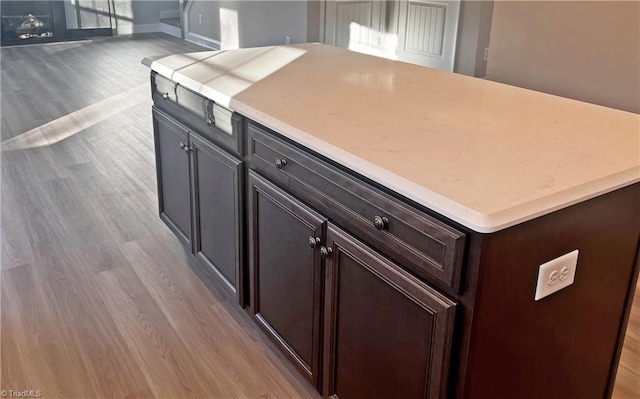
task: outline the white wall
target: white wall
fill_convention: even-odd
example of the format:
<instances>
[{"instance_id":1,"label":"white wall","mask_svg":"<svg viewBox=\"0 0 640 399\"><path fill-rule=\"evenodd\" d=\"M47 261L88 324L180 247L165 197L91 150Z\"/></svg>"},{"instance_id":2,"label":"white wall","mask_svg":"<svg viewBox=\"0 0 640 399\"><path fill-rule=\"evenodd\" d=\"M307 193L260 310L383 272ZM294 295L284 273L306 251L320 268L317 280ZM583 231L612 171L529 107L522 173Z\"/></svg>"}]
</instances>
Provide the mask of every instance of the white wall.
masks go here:
<instances>
[{"instance_id":1,"label":"white wall","mask_svg":"<svg viewBox=\"0 0 640 399\"><path fill-rule=\"evenodd\" d=\"M303 43L307 41L307 1L303 0L293 1L203 1L194 0L187 5L187 31L185 36L187 40L215 48L226 48L249 47L284 44L286 35L291 38L291 43Z\"/></svg>"},{"instance_id":2,"label":"white wall","mask_svg":"<svg viewBox=\"0 0 640 399\"><path fill-rule=\"evenodd\" d=\"M114 22L112 27L117 28L116 33L121 34L141 33L150 32L157 32L161 31L160 20L160 14L162 11L179 10L179 0L114 0L113 5L114 9L112 10Z\"/></svg>"},{"instance_id":3,"label":"white wall","mask_svg":"<svg viewBox=\"0 0 640 399\"><path fill-rule=\"evenodd\" d=\"M640 1L529 1L525 2L507 1L496 1L494 6L487 77L492 80L620 109L640 113Z\"/></svg>"},{"instance_id":4,"label":"white wall","mask_svg":"<svg viewBox=\"0 0 640 399\"><path fill-rule=\"evenodd\" d=\"M485 48L489 47L490 34L493 10L493 0L482 1L478 0L462 0L459 21L455 62L454 71L466 75L478 77L484 77L486 73L487 62L484 59Z\"/></svg>"}]
</instances>

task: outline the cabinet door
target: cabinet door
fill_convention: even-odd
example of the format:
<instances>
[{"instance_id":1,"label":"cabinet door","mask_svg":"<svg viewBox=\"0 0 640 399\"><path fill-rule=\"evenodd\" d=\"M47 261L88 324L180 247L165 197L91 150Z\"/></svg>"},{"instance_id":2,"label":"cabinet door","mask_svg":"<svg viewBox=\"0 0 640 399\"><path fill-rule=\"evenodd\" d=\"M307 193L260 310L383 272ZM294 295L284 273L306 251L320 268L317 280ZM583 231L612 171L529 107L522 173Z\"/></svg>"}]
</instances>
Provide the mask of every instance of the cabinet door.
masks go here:
<instances>
[{"instance_id":1,"label":"cabinet door","mask_svg":"<svg viewBox=\"0 0 640 399\"><path fill-rule=\"evenodd\" d=\"M192 229L191 220L190 188L189 171L189 156L188 129L173 119L154 109L153 116L157 179L159 208L160 217L178 237L186 244L191 246Z\"/></svg>"},{"instance_id":2,"label":"cabinet door","mask_svg":"<svg viewBox=\"0 0 640 399\"><path fill-rule=\"evenodd\" d=\"M335 226L329 224L327 235L329 255L326 263L324 341L324 356L323 392L325 397L346 399L363 398L396 398L409 399L442 398L446 396L448 367L455 307L454 303Z\"/></svg>"},{"instance_id":3,"label":"cabinet door","mask_svg":"<svg viewBox=\"0 0 640 399\"><path fill-rule=\"evenodd\" d=\"M242 161L220 149L192 132L191 142L193 186L194 232L194 252L197 258L211 270L226 289L243 305L242 284L242 215L240 211L243 202L242 193Z\"/></svg>"},{"instance_id":4,"label":"cabinet door","mask_svg":"<svg viewBox=\"0 0 640 399\"><path fill-rule=\"evenodd\" d=\"M251 310L258 323L280 348L315 386L319 388L320 354L320 330L322 283L322 265L320 251L326 219L250 170L249 177L249 203L251 302Z\"/></svg>"}]
</instances>

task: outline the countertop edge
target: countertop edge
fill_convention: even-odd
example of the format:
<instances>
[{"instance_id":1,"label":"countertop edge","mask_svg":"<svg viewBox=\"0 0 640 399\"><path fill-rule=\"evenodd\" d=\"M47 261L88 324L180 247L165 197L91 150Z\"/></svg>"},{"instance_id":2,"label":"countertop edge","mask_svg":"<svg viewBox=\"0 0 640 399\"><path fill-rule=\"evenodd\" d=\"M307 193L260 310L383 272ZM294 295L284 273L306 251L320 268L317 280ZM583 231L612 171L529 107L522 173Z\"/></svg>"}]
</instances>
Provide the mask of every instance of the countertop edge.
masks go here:
<instances>
[{"instance_id":1,"label":"countertop edge","mask_svg":"<svg viewBox=\"0 0 640 399\"><path fill-rule=\"evenodd\" d=\"M384 186L397 193L478 233L493 233L616 190L640 182L640 167L633 168L541 198L491 214L483 214L406 179L323 141L298 129L238 101L231 99L229 108L279 133L301 145L326 157Z\"/></svg>"},{"instance_id":2,"label":"countertop edge","mask_svg":"<svg viewBox=\"0 0 640 399\"><path fill-rule=\"evenodd\" d=\"M153 59L148 57L145 57L141 60L141 64L150 68L151 68L153 63Z\"/></svg>"},{"instance_id":3,"label":"countertop edge","mask_svg":"<svg viewBox=\"0 0 640 399\"><path fill-rule=\"evenodd\" d=\"M153 59L145 57L141 63L159 74L232 110L271 129L316 152L384 186L397 193L478 233L493 233L616 190L640 182L640 166L636 167L583 184L509 208L490 214L483 214L382 168L321 140L239 101L202 84L158 63Z\"/></svg>"}]
</instances>

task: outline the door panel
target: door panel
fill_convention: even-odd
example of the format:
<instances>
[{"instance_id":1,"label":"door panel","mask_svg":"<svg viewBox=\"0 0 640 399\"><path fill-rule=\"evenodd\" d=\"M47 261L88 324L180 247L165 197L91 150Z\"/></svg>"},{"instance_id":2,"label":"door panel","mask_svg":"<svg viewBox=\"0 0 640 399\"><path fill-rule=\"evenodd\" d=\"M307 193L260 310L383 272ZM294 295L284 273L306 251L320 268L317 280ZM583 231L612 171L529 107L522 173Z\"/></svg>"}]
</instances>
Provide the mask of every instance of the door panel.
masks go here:
<instances>
[{"instance_id":1,"label":"door panel","mask_svg":"<svg viewBox=\"0 0 640 399\"><path fill-rule=\"evenodd\" d=\"M194 177L194 216L195 228L194 245L196 257L216 273L227 290L239 300L242 306L241 283L242 245L242 214L240 210L242 206L242 161L230 155L196 135L192 134L191 138L192 168Z\"/></svg>"},{"instance_id":2,"label":"door panel","mask_svg":"<svg viewBox=\"0 0 640 399\"><path fill-rule=\"evenodd\" d=\"M326 219L252 171L249 175L250 258L251 294L252 312L259 324L282 350L316 387L319 383L320 357L320 330L322 279L322 265L318 250L322 242Z\"/></svg>"},{"instance_id":3,"label":"door panel","mask_svg":"<svg viewBox=\"0 0 640 399\"><path fill-rule=\"evenodd\" d=\"M189 154L183 148L188 145L188 129L176 121L154 109L153 114L154 136L156 151L156 164L158 184L159 212L161 218L185 244L191 245L192 234L191 225L190 185L189 176Z\"/></svg>"},{"instance_id":4,"label":"door panel","mask_svg":"<svg viewBox=\"0 0 640 399\"><path fill-rule=\"evenodd\" d=\"M383 51L382 47L385 29L385 20L386 2L377 0L336 0L327 2L325 39L326 43L356 51L373 54L377 54Z\"/></svg>"},{"instance_id":5,"label":"door panel","mask_svg":"<svg viewBox=\"0 0 640 399\"><path fill-rule=\"evenodd\" d=\"M327 234L327 243L332 250L326 264L324 366L324 397L334 396L342 399L363 398L399 398L408 399L443 398L446 394L449 359L455 308L454 303L336 227L329 223Z\"/></svg>"},{"instance_id":6,"label":"door panel","mask_svg":"<svg viewBox=\"0 0 640 399\"><path fill-rule=\"evenodd\" d=\"M439 69L453 71L456 39L460 2L456 1L400 0L398 32L398 59L404 61Z\"/></svg>"}]
</instances>

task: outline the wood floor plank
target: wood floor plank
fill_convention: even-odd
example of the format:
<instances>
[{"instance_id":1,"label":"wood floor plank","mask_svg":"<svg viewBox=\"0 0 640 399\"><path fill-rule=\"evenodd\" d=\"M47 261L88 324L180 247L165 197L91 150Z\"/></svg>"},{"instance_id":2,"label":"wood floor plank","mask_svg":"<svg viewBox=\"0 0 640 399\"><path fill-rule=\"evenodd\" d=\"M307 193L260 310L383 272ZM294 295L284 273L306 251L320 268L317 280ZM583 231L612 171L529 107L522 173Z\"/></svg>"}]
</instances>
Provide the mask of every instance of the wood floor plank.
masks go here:
<instances>
[{"instance_id":1,"label":"wood floor plank","mask_svg":"<svg viewBox=\"0 0 640 399\"><path fill-rule=\"evenodd\" d=\"M33 261L33 251L27 236L24 224L17 204L15 198L9 190L2 190L0 187L0 202L1 206L0 213L0 221L2 222L0 226L0 263L2 269L30 263Z\"/></svg>"},{"instance_id":2,"label":"wood floor plank","mask_svg":"<svg viewBox=\"0 0 640 399\"><path fill-rule=\"evenodd\" d=\"M85 249L81 252L50 246L39 250L46 253L38 258L39 267L22 266L3 276L3 283L12 285L2 293L6 295L4 303L9 311L3 319L3 329L9 333L3 336L3 345L9 359L22 359L26 352L28 359L33 357L32 349L41 354L38 336L27 334L12 340L13 327L17 325L22 332L33 330L22 323L35 326L54 341L73 365L66 364L68 371L78 375L78 380L70 380L66 374L56 375L47 379L54 381L65 389L49 385L37 385L38 375L29 385L13 378L14 374L29 374L28 370L7 375L5 388L18 390L30 387L41 387L44 397L122 397L147 388L146 380L131 355L113 319L108 316L108 308L95 293L98 291L91 278L106 268L121 267L129 265L117 248L112 248L113 254L105 248L96 253ZM47 311L49 318L44 321L33 312L24 312L25 308L30 309L34 308ZM40 303L29 307L29 297L34 296L47 302L47 308ZM10 373L16 361L2 367L6 373ZM50 356L54 359L62 355L54 351ZM21 306L14 312L10 312L15 303ZM36 363L27 360L26 365L33 367ZM12 353L19 353L19 357L13 357Z\"/></svg>"},{"instance_id":3,"label":"wood floor plank","mask_svg":"<svg viewBox=\"0 0 640 399\"><path fill-rule=\"evenodd\" d=\"M45 199L40 190L39 185L30 178L31 171L28 167L26 162L21 162L18 157L12 157L16 163L4 162L10 156L7 154L2 154L2 172L1 177L2 191L6 191L12 195L15 201L16 208L13 212L18 212L28 239L31 244L38 242L46 242L54 240L58 233L47 208L45 206Z\"/></svg>"},{"instance_id":4,"label":"wood floor plank","mask_svg":"<svg viewBox=\"0 0 640 399\"><path fill-rule=\"evenodd\" d=\"M35 286L30 289L18 289L22 275L30 267L27 265L3 270L2 287L2 312L3 331L2 390L41 390L44 397L66 397L70 398L93 397L92 382L78 352L78 346L68 341L63 330L64 326L60 321L59 314L55 301L46 294L45 284L34 274ZM15 352L17 358L9 358L5 354Z\"/></svg>"},{"instance_id":5,"label":"wood floor plank","mask_svg":"<svg viewBox=\"0 0 640 399\"><path fill-rule=\"evenodd\" d=\"M155 399L156 397L152 391L148 388L145 389L134 393L133 393L123 398L125 399Z\"/></svg>"},{"instance_id":6,"label":"wood floor plank","mask_svg":"<svg viewBox=\"0 0 640 399\"><path fill-rule=\"evenodd\" d=\"M146 380L138 364L132 360L131 352L113 319L109 315L107 306L94 294L98 288L94 283L93 278L89 278L81 282L53 280L49 281L49 296L53 301L61 320L66 320L63 326L63 333L68 343L78 349L78 356L88 374L88 380L81 383L92 390L86 397L124 397L130 394L147 388ZM118 267L127 267L122 264Z\"/></svg>"},{"instance_id":7,"label":"wood floor plank","mask_svg":"<svg viewBox=\"0 0 640 399\"><path fill-rule=\"evenodd\" d=\"M120 268L110 271L105 271L96 276L96 280L100 294L127 343L132 354L141 368L155 397L221 397L221 389L206 378L206 373L190 356L179 336L164 316L153 299L133 271L129 268Z\"/></svg>"}]
</instances>

